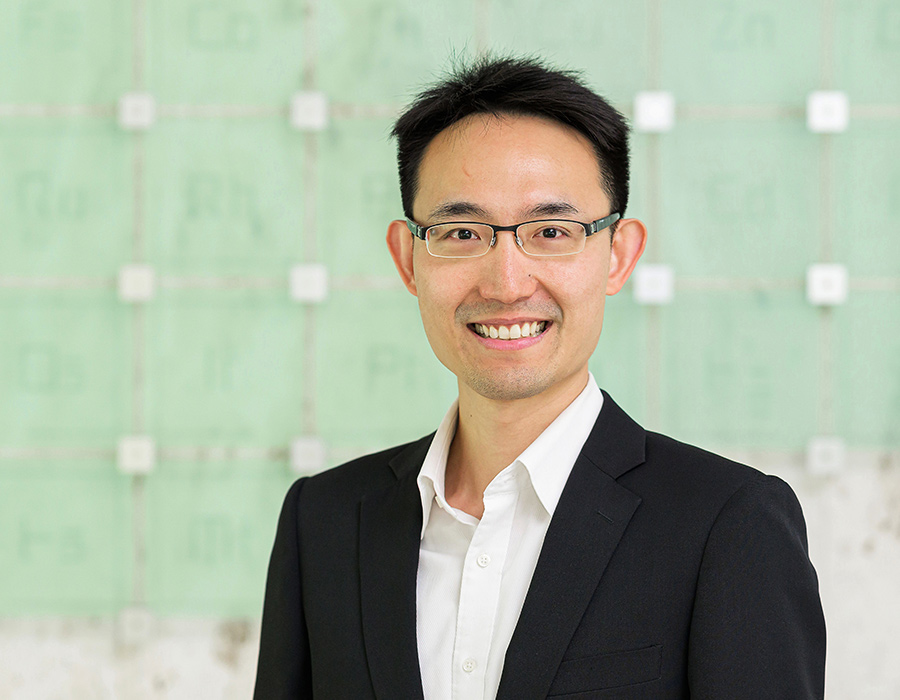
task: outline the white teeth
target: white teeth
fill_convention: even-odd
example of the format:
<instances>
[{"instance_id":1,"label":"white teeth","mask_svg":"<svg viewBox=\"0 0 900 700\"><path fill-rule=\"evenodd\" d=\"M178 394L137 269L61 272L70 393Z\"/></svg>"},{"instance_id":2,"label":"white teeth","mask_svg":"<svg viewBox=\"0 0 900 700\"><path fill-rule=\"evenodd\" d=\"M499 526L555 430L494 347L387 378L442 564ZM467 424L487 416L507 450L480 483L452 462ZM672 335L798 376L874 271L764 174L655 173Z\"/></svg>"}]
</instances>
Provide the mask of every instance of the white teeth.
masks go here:
<instances>
[{"instance_id":1,"label":"white teeth","mask_svg":"<svg viewBox=\"0 0 900 700\"><path fill-rule=\"evenodd\" d=\"M474 324L475 331L483 337L497 339L510 340L528 337L536 337L545 330L547 321L520 324L515 324L511 326L490 326L483 324Z\"/></svg>"}]
</instances>

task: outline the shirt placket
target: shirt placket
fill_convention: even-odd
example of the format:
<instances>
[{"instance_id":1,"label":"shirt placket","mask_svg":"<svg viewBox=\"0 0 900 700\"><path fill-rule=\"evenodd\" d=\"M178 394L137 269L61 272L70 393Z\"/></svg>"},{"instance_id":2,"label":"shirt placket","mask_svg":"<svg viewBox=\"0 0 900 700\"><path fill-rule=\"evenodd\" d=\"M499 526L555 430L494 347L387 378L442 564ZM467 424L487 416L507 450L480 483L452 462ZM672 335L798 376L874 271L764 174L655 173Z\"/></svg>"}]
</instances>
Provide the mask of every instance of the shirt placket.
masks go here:
<instances>
[{"instance_id":1,"label":"shirt placket","mask_svg":"<svg viewBox=\"0 0 900 700\"><path fill-rule=\"evenodd\" d=\"M502 575L511 533L518 495L509 478L498 484L492 483L484 493L484 512L470 542L463 565L453 658L452 687L451 697L455 700L472 700L484 697L485 677L501 587Z\"/></svg>"}]
</instances>

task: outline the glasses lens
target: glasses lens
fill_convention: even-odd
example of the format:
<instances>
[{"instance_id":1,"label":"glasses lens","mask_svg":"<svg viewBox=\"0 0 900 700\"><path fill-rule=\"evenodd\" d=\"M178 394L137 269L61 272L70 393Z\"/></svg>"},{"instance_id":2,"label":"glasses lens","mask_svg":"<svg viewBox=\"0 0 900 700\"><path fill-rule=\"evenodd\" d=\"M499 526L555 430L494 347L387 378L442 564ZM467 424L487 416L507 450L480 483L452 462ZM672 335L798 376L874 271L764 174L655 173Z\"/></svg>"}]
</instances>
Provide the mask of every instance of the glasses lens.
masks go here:
<instances>
[{"instance_id":1,"label":"glasses lens","mask_svg":"<svg viewBox=\"0 0 900 700\"><path fill-rule=\"evenodd\" d=\"M490 247L493 233L490 227L482 224L472 223L450 223L431 226L426 232L426 245L430 254L440 257L475 257L485 254Z\"/></svg>"},{"instance_id":2,"label":"glasses lens","mask_svg":"<svg viewBox=\"0 0 900 700\"><path fill-rule=\"evenodd\" d=\"M567 255L580 252L584 248L586 233L583 225L577 222L564 220L549 220L528 223L520 226L518 232L524 251L532 255L543 256Z\"/></svg>"}]
</instances>

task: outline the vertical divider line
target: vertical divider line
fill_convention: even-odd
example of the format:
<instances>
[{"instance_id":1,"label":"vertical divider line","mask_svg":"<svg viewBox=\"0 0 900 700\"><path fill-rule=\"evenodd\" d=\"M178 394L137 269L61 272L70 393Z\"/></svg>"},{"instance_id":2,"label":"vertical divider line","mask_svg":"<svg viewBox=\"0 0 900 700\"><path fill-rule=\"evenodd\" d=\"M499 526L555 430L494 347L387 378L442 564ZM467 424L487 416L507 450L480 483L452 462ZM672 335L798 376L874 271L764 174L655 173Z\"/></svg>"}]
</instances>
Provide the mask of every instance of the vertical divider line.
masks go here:
<instances>
[{"instance_id":1,"label":"vertical divider line","mask_svg":"<svg viewBox=\"0 0 900 700\"><path fill-rule=\"evenodd\" d=\"M473 33L475 38L476 51L479 55L487 52L490 46L490 0L474 0L474 20L475 24Z\"/></svg>"},{"instance_id":2,"label":"vertical divider line","mask_svg":"<svg viewBox=\"0 0 900 700\"><path fill-rule=\"evenodd\" d=\"M661 90L661 59L662 33L661 0L647 0L648 22L648 44L647 51L649 90Z\"/></svg>"},{"instance_id":3,"label":"vertical divider line","mask_svg":"<svg viewBox=\"0 0 900 700\"><path fill-rule=\"evenodd\" d=\"M318 217L317 188L318 154L318 134L314 132L304 133L303 148L303 166L302 175L304 207L302 241L304 262L316 262L318 258L317 233ZM307 435L315 435L317 431L316 384L317 310L315 304L306 304L303 314L303 373L301 411L302 432ZM316 41L318 14L317 0L304 0L304 21L303 90L314 90L317 85L317 45Z\"/></svg>"},{"instance_id":4,"label":"vertical divider line","mask_svg":"<svg viewBox=\"0 0 900 700\"><path fill-rule=\"evenodd\" d=\"M835 434L837 429L835 412L834 321L834 309L827 307L819 309L819 353L817 431L825 435ZM834 154L834 136L824 133L820 138L820 189L819 254L821 262L832 262L834 258L834 177L835 173ZM821 35L820 89L834 89L836 76L835 38L836 16L835 0L822 0Z\"/></svg>"},{"instance_id":5,"label":"vertical divider line","mask_svg":"<svg viewBox=\"0 0 900 700\"><path fill-rule=\"evenodd\" d=\"M131 0L132 6L132 88L137 91L143 91L145 87L145 63L146 57L144 27L145 29L145 15L146 11L145 0Z\"/></svg>"},{"instance_id":6,"label":"vertical divider line","mask_svg":"<svg viewBox=\"0 0 900 700\"><path fill-rule=\"evenodd\" d=\"M131 479L132 527L132 580L131 603L136 606L146 605L146 476L134 475ZM131 434L144 434L147 429L144 407L146 391L145 357L146 309L142 303L132 303L132 370L131 375L132 389ZM132 262L145 262L147 258L144 224L145 186L145 139L143 133L135 132L132 137ZM138 91L145 90L145 63L146 59L145 40L145 0L131 0L132 22L132 89Z\"/></svg>"},{"instance_id":7,"label":"vertical divider line","mask_svg":"<svg viewBox=\"0 0 900 700\"><path fill-rule=\"evenodd\" d=\"M661 403L663 376L661 349L662 323L662 310L655 306L646 307L647 332L645 392L646 408L646 421L654 429L660 429L662 421L662 410ZM661 203L660 160L660 134L648 134L647 151L648 222L649 238L646 252L647 260L652 263L660 262L661 248L659 240ZM648 25L647 32L648 89L657 90L662 88L661 66L662 62L662 0L647 0Z\"/></svg>"}]
</instances>

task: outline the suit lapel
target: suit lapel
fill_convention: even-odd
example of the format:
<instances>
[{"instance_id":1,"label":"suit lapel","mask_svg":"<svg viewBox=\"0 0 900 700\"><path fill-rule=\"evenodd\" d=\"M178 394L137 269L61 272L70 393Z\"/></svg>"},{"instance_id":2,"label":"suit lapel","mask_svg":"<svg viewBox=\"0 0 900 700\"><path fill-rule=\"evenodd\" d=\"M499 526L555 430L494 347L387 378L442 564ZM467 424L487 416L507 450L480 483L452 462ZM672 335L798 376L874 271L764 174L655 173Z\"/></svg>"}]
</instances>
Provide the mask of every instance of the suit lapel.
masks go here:
<instances>
[{"instance_id":1,"label":"suit lapel","mask_svg":"<svg viewBox=\"0 0 900 700\"><path fill-rule=\"evenodd\" d=\"M416 484L416 478L431 440L429 436L412 445L390 462L398 481L384 491L367 496L360 505L360 568L361 612L365 649L376 698L422 700L423 694L418 659L416 625L416 582L422 517L421 500Z\"/></svg>"},{"instance_id":2,"label":"suit lapel","mask_svg":"<svg viewBox=\"0 0 900 700\"><path fill-rule=\"evenodd\" d=\"M506 654L497 700L525 700L545 697L568 645L630 520L641 501L638 496L616 483L616 478L644 461L644 431L625 414L604 391L604 404L597 421L574 466L552 518L518 622Z\"/></svg>"}]
</instances>

